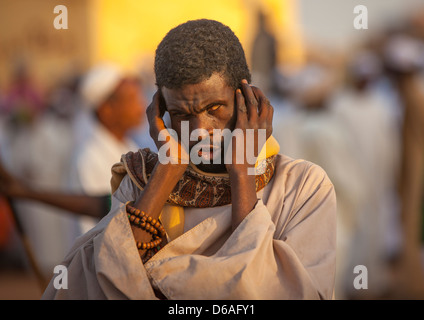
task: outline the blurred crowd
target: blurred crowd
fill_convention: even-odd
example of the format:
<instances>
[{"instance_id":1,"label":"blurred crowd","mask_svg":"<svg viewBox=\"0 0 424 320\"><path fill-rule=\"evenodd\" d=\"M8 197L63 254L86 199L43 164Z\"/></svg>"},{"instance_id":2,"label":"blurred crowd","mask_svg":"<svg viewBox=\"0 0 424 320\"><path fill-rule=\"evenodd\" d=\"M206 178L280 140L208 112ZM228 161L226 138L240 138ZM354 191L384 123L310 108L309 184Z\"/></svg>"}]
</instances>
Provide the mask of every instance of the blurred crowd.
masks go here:
<instances>
[{"instance_id":1,"label":"blurred crowd","mask_svg":"<svg viewBox=\"0 0 424 320\"><path fill-rule=\"evenodd\" d=\"M298 71L276 63L276 42L262 20L253 46L251 66L254 84L265 91L275 109L273 134L280 144L281 152L291 157L309 160L324 168L335 186L338 204L338 242L336 288L335 299L359 299L424 298L423 254L424 236L424 12L417 12L400 25L390 28L352 49L348 57L334 59L330 52L310 52L304 66ZM105 64L67 78L47 93L42 93L29 75L25 63L17 66L9 87L0 92L0 160L3 167L0 174L0 191L5 197L0 198L0 268L29 268L22 242L23 233L29 240L29 247L42 274L50 276L53 269L62 259L76 237L91 228L104 213L89 214L76 207L73 213L66 205L54 205L33 193L52 193L59 200L59 193L97 198L107 197L110 187L110 169L123 153L143 147L156 148L150 136L145 116L145 109L153 94L152 76L128 76L116 66ZM358 265L367 266L367 290L354 288L354 268ZM71 199L74 206L84 202Z\"/></svg>"},{"instance_id":2,"label":"blurred crowd","mask_svg":"<svg viewBox=\"0 0 424 320\"><path fill-rule=\"evenodd\" d=\"M416 12L401 24L389 26L385 31L366 39L341 59L329 51L311 52L303 68L295 72L276 67L279 72L273 72L273 84L269 89L275 107L274 124L274 135L280 143L282 152L294 158L302 158L318 164L324 168L335 186L338 206L338 244L336 290L336 299L349 299L424 298L424 222L424 11ZM358 274L354 274L354 268L359 265L367 266L367 290L358 290L353 284Z\"/></svg>"}]
</instances>

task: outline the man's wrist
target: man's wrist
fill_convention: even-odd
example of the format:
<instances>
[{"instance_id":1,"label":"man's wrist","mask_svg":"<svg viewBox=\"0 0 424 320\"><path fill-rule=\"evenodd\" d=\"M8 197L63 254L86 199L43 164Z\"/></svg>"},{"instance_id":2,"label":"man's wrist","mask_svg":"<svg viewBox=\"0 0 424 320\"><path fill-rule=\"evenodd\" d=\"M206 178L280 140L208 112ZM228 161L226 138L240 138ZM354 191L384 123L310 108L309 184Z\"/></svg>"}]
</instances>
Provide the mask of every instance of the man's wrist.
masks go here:
<instances>
[{"instance_id":1,"label":"man's wrist","mask_svg":"<svg viewBox=\"0 0 424 320\"><path fill-rule=\"evenodd\" d=\"M244 218L254 207L257 201L255 178L255 175L249 175L247 171L248 167L243 165L243 168L240 167L229 172L231 188L232 200L232 229L234 230Z\"/></svg>"},{"instance_id":2,"label":"man's wrist","mask_svg":"<svg viewBox=\"0 0 424 320\"><path fill-rule=\"evenodd\" d=\"M169 195L184 173L187 167L185 164L162 164L158 161L151 175L142 195L134 204L135 207L144 211L155 218L157 218L161 210Z\"/></svg>"},{"instance_id":3,"label":"man's wrist","mask_svg":"<svg viewBox=\"0 0 424 320\"><path fill-rule=\"evenodd\" d=\"M236 185L240 185L243 189L249 186L249 185L256 190L255 183L255 175L252 175L248 173L248 168L250 167L245 167L243 168L239 168L230 170L229 173L230 182L232 187Z\"/></svg>"},{"instance_id":4,"label":"man's wrist","mask_svg":"<svg viewBox=\"0 0 424 320\"><path fill-rule=\"evenodd\" d=\"M254 166L248 165L233 165L227 168L230 178L238 176L238 177L243 176L253 176L254 178L254 175L248 173L252 170L254 170Z\"/></svg>"},{"instance_id":5,"label":"man's wrist","mask_svg":"<svg viewBox=\"0 0 424 320\"><path fill-rule=\"evenodd\" d=\"M161 172L161 174L165 173L165 176L168 176L174 178L174 180L178 181L184 173L186 170L188 166L188 164L182 163L168 163L164 164L159 161L156 165L155 171Z\"/></svg>"}]
</instances>

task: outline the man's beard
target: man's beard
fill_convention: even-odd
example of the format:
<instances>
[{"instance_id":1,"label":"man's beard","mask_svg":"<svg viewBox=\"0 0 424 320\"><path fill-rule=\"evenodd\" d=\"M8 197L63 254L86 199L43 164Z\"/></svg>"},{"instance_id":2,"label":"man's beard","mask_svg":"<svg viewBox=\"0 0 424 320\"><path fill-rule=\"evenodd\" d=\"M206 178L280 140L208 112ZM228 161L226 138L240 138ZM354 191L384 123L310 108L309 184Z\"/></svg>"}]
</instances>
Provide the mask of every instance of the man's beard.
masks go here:
<instances>
[{"instance_id":1,"label":"man's beard","mask_svg":"<svg viewBox=\"0 0 424 320\"><path fill-rule=\"evenodd\" d=\"M202 171L210 173L223 173L227 172L224 160L225 154L225 150L224 139L221 139L220 144L212 144L212 137L210 140L211 144L205 144L202 146L201 142L191 147L190 150L191 160L196 167ZM192 159L193 154L197 156L196 159Z\"/></svg>"},{"instance_id":2,"label":"man's beard","mask_svg":"<svg viewBox=\"0 0 424 320\"><path fill-rule=\"evenodd\" d=\"M209 163L204 163L203 161L195 166L202 171L210 173L225 173L227 172L226 167L224 161L224 146L222 145L220 149L220 152L218 152L218 155L214 155L210 160Z\"/></svg>"}]
</instances>

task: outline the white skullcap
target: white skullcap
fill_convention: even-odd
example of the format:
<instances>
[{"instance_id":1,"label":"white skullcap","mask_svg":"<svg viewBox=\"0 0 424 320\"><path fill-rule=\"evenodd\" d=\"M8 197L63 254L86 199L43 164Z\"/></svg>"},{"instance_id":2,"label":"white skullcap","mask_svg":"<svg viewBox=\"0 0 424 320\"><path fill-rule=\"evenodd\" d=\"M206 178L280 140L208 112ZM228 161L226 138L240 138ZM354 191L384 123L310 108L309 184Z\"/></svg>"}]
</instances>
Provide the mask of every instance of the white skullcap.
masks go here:
<instances>
[{"instance_id":1,"label":"white skullcap","mask_svg":"<svg viewBox=\"0 0 424 320\"><path fill-rule=\"evenodd\" d=\"M330 71L326 68L317 64L311 64L307 65L290 79L290 87L293 93L301 95L306 94L311 91L317 90L322 88L331 81Z\"/></svg>"},{"instance_id":2,"label":"white skullcap","mask_svg":"<svg viewBox=\"0 0 424 320\"><path fill-rule=\"evenodd\" d=\"M118 66L111 64L103 64L95 67L88 72L84 78L81 84L80 91L82 97L89 108L96 109L100 104L106 100L108 96L112 94L122 80L124 76L122 70Z\"/></svg>"},{"instance_id":3,"label":"white skullcap","mask_svg":"<svg viewBox=\"0 0 424 320\"><path fill-rule=\"evenodd\" d=\"M313 103L316 101L321 99L330 94L335 82L335 78L332 71L327 67L313 62L308 64L291 76L288 82L288 88L292 99L295 104L303 105Z\"/></svg>"},{"instance_id":4,"label":"white skullcap","mask_svg":"<svg viewBox=\"0 0 424 320\"><path fill-rule=\"evenodd\" d=\"M384 54L386 60L389 65L395 68L399 71L411 71L415 69L424 68L424 46L422 43L411 37L406 35L398 35L389 40L388 44L386 45Z\"/></svg>"}]
</instances>

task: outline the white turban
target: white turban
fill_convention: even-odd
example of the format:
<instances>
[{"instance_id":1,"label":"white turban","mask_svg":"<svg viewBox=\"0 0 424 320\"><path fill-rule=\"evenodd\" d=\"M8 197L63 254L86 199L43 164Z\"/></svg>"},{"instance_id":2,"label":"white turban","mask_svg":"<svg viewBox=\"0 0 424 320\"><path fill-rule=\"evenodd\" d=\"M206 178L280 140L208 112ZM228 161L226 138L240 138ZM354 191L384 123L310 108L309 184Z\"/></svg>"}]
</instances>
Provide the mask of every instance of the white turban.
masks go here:
<instances>
[{"instance_id":1,"label":"white turban","mask_svg":"<svg viewBox=\"0 0 424 320\"><path fill-rule=\"evenodd\" d=\"M103 102L114 92L124 76L122 70L118 66L111 64L103 64L95 67L88 72L84 78L81 84L80 91L82 97L89 108L95 109Z\"/></svg>"},{"instance_id":2,"label":"white turban","mask_svg":"<svg viewBox=\"0 0 424 320\"><path fill-rule=\"evenodd\" d=\"M399 71L412 71L416 69L422 69L424 66L424 45L420 42L412 37L405 35L398 35L391 38L385 48L384 55L385 53L385 58L388 64Z\"/></svg>"}]
</instances>

